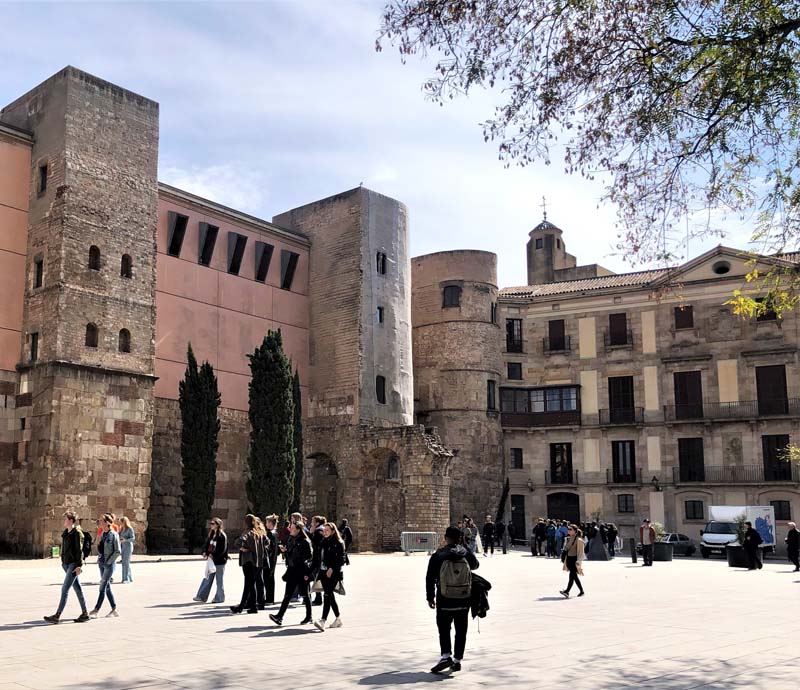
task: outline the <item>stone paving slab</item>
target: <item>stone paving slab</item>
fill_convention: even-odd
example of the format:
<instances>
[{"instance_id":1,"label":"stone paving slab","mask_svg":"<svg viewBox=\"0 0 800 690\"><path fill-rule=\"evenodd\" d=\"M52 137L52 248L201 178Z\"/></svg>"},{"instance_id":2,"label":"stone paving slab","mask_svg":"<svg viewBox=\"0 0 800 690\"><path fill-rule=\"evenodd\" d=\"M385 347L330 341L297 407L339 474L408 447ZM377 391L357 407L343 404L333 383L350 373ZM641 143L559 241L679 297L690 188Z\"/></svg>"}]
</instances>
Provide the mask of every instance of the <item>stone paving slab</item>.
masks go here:
<instances>
[{"instance_id":1,"label":"stone paving slab","mask_svg":"<svg viewBox=\"0 0 800 690\"><path fill-rule=\"evenodd\" d=\"M624 560L585 563L586 598L565 600L557 594L567 581L559 562L517 552L481 560L481 573L493 583L489 617L471 625L464 671L451 678L427 673L438 654L434 614L424 602L424 576L427 560L423 555L355 555L345 575L348 595L339 599L345 628L320 633L310 626L299 627L302 609L290 608L283 629L272 626L265 613L232 615L226 606L238 602L243 577L233 561L226 570L226 605L192 603L204 565L197 558L141 559L133 565L135 583L113 585L121 617L49 626L41 618L57 606L61 573L56 561L0 561L0 630L5 662L0 690L262 690L267 687L319 690L372 689L439 683L465 690L493 687L545 690L605 690L633 688L671 690L738 688L793 690L800 688L800 603L800 577L785 563L769 561L761 572L735 571L719 560L686 559L644 568ZM94 583L84 587L90 608L98 592ZM72 594L64 618L80 613ZM97 583L97 568L90 563L84 579Z\"/></svg>"}]
</instances>

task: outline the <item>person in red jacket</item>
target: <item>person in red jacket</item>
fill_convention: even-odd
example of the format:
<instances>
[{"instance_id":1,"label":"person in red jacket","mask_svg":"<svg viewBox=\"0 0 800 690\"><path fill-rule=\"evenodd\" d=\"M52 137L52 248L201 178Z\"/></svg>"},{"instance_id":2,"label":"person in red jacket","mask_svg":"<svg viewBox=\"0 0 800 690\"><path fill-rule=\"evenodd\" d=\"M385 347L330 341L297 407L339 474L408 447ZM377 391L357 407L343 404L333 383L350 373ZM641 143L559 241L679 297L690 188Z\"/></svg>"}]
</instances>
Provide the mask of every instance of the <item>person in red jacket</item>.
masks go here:
<instances>
[{"instance_id":1,"label":"person in red jacket","mask_svg":"<svg viewBox=\"0 0 800 690\"><path fill-rule=\"evenodd\" d=\"M642 544L643 566L652 566L653 560L654 542L655 544L656 536L655 529L652 527L649 519L645 518L641 527L640 528L640 543Z\"/></svg>"}]
</instances>

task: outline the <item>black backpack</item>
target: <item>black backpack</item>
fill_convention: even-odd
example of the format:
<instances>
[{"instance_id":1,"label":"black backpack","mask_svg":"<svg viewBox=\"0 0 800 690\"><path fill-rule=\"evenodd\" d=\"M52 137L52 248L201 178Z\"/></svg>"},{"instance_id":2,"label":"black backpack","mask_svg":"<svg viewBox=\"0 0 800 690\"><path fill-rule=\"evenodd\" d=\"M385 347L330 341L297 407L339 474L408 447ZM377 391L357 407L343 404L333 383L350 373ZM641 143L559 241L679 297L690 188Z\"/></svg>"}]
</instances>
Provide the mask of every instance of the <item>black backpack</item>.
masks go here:
<instances>
[{"instance_id":1,"label":"black backpack","mask_svg":"<svg viewBox=\"0 0 800 690\"><path fill-rule=\"evenodd\" d=\"M83 538L82 553L84 559L88 558L91 554L92 546L92 539L91 535L88 531L83 533Z\"/></svg>"}]
</instances>

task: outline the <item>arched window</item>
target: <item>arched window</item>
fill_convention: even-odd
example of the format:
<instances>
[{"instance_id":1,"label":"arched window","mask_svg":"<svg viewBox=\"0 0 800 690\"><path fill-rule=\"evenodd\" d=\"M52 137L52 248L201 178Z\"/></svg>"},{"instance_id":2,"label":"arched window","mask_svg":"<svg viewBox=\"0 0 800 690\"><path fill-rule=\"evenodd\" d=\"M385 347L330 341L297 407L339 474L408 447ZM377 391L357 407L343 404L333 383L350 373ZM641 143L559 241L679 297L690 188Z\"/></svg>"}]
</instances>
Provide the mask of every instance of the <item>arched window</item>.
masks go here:
<instances>
[{"instance_id":1,"label":"arched window","mask_svg":"<svg viewBox=\"0 0 800 690\"><path fill-rule=\"evenodd\" d=\"M85 337L85 347L96 348L98 347L98 330L97 326L93 323L86 324Z\"/></svg>"},{"instance_id":2,"label":"arched window","mask_svg":"<svg viewBox=\"0 0 800 690\"><path fill-rule=\"evenodd\" d=\"M385 275L387 271L387 258L386 254L382 252L378 252L376 256L376 267L378 275Z\"/></svg>"},{"instance_id":3,"label":"arched window","mask_svg":"<svg viewBox=\"0 0 800 690\"><path fill-rule=\"evenodd\" d=\"M393 456L388 459L387 470L387 480L399 480L399 463L396 457Z\"/></svg>"},{"instance_id":4,"label":"arched window","mask_svg":"<svg viewBox=\"0 0 800 690\"><path fill-rule=\"evenodd\" d=\"M119 332L118 344L118 348L120 352L125 353L129 353L131 350L131 337L130 332L126 329L121 329Z\"/></svg>"},{"instance_id":5,"label":"arched window","mask_svg":"<svg viewBox=\"0 0 800 690\"><path fill-rule=\"evenodd\" d=\"M91 270L100 271L100 266L101 256L100 251L98 247L94 245L90 247L89 253L88 268Z\"/></svg>"},{"instance_id":6,"label":"arched window","mask_svg":"<svg viewBox=\"0 0 800 690\"><path fill-rule=\"evenodd\" d=\"M445 286L443 292L443 308L454 307L460 307L461 287L453 285Z\"/></svg>"},{"instance_id":7,"label":"arched window","mask_svg":"<svg viewBox=\"0 0 800 690\"><path fill-rule=\"evenodd\" d=\"M122 278L126 278L128 279L132 278L132 260L129 254L124 254L121 259L121 265L120 274Z\"/></svg>"}]
</instances>

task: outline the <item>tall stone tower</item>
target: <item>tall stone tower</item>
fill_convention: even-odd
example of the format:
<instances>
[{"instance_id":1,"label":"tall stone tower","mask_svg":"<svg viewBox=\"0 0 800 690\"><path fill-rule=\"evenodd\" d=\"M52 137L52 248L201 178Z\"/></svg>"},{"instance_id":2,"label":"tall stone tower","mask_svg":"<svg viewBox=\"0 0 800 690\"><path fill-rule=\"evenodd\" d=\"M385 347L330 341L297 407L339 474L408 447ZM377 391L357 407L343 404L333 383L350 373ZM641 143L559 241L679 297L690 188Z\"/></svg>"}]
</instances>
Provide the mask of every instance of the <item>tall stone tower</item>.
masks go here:
<instances>
[{"instance_id":1,"label":"tall stone tower","mask_svg":"<svg viewBox=\"0 0 800 690\"><path fill-rule=\"evenodd\" d=\"M501 379L501 331L497 323L497 258L495 254L481 251L446 251L412 258L412 311L416 412L419 423L438 429L444 445L454 453L451 469L451 518L466 514L480 519L483 515L496 513L504 479L503 446L499 407L499 383Z\"/></svg>"},{"instance_id":2,"label":"tall stone tower","mask_svg":"<svg viewBox=\"0 0 800 690\"><path fill-rule=\"evenodd\" d=\"M69 66L0 111L0 121L33 132L27 253L28 276L23 317L24 341L20 356L17 406L24 431L15 462L12 486L3 486L0 510L0 537L20 544L23 551L39 556L48 543L58 543L63 509L69 506L88 518L105 511L129 515L144 534L148 509L153 406L158 119L158 104Z\"/></svg>"},{"instance_id":3,"label":"tall stone tower","mask_svg":"<svg viewBox=\"0 0 800 690\"><path fill-rule=\"evenodd\" d=\"M576 267L576 257L567 253L561 230L545 219L529 233L529 240L527 244L527 259L528 285L544 284L554 282L556 274L559 270Z\"/></svg>"}]
</instances>

